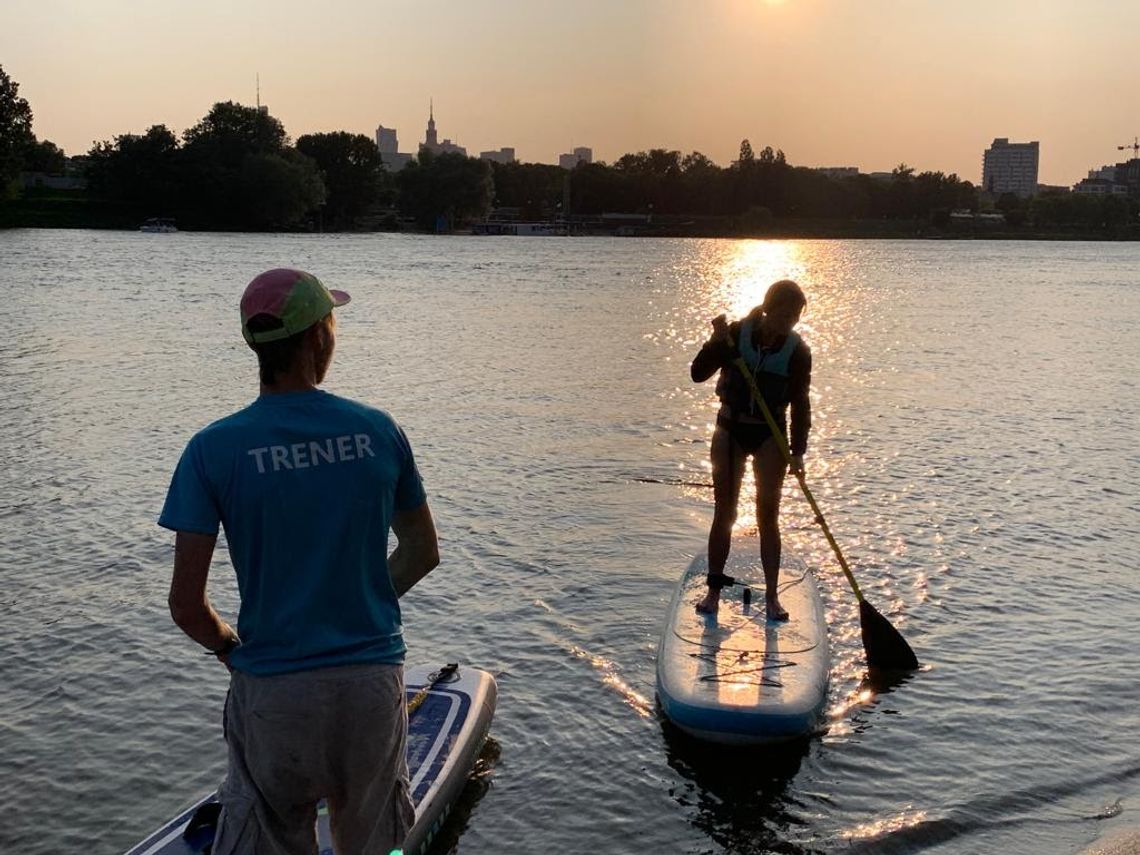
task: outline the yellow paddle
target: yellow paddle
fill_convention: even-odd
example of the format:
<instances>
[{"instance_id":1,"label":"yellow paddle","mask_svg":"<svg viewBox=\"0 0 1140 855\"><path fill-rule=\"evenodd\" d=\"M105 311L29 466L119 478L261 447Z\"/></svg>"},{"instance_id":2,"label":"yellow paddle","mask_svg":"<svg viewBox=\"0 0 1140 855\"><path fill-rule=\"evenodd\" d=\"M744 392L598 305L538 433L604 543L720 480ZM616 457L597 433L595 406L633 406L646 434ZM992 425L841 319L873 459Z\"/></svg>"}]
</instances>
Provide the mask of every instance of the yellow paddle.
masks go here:
<instances>
[{"instance_id":1,"label":"yellow paddle","mask_svg":"<svg viewBox=\"0 0 1140 855\"><path fill-rule=\"evenodd\" d=\"M919 668L918 660L907 642L895 628L866 600L801 471L796 471L795 475L804 495L815 514L815 521L819 524L859 602L862 640L869 668L886 671L909 671ZM788 442L766 403L751 371L736 345L729 337L725 339L734 355L733 363L744 377L777 443L786 464L791 468L792 458Z\"/></svg>"}]
</instances>

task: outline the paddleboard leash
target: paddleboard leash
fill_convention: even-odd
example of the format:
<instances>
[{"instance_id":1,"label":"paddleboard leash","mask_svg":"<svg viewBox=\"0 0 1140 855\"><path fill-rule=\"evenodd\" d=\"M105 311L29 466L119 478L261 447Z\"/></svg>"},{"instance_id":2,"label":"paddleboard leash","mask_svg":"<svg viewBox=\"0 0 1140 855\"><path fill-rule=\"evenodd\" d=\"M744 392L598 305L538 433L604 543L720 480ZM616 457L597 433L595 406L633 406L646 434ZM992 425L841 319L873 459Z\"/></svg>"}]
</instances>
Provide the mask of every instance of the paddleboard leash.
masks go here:
<instances>
[{"instance_id":1,"label":"paddleboard leash","mask_svg":"<svg viewBox=\"0 0 1140 855\"><path fill-rule=\"evenodd\" d=\"M457 672L459 667L457 663L449 663L429 676L424 686L407 702L407 712L409 716L425 701L431 689L437 684L449 678Z\"/></svg>"}]
</instances>

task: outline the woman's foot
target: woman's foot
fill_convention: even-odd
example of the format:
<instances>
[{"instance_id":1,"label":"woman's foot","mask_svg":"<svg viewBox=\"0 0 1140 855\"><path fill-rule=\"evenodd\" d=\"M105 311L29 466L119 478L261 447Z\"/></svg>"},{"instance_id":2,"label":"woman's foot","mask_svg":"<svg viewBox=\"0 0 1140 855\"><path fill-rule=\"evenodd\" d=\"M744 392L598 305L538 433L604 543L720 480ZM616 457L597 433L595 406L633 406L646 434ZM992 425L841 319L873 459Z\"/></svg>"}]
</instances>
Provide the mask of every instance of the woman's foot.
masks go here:
<instances>
[{"instance_id":1,"label":"woman's foot","mask_svg":"<svg viewBox=\"0 0 1140 855\"><path fill-rule=\"evenodd\" d=\"M696 612L704 614L716 614L719 604L719 590L710 590L706 594L704 598L696 604Z\"/></svg>"},{"instance_id":2,"label":"woman's foot","mask_svg":"<svg viewBox=\"0 0 1140 855\"><path fill-rule=\"evenodd\" d=\"M789 613L781 605L777 597L770 597L766 599L766 612L768 619L779 621L789 621Z\"/></svg>"}]
</instances>

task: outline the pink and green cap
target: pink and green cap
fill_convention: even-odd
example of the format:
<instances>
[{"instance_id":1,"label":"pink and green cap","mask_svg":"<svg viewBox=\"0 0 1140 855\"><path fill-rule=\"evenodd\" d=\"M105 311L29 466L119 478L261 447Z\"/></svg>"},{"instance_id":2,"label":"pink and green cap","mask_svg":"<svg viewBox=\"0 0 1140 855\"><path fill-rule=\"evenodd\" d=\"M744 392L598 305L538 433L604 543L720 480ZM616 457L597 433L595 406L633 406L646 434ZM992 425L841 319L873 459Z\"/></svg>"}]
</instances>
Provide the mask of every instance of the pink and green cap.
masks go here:
<instances>
[{"instance_id":1,"label":"pink and green cap","mask_svg":"<svg viewBox=\"0 0 1140 855\"><path fill-rule=\"evenodd\" d=\"M351 296L344 291L326 289L316 276L299 270L284 268L268 270L254 278L245 289L240 305L243 337L251 344L283 339L301 332L327 316L333 308L347 304ZM282 327L264 331L252 332L248 326L250 319L263 313L281 321Z\"/></svg>"}]
</instances>

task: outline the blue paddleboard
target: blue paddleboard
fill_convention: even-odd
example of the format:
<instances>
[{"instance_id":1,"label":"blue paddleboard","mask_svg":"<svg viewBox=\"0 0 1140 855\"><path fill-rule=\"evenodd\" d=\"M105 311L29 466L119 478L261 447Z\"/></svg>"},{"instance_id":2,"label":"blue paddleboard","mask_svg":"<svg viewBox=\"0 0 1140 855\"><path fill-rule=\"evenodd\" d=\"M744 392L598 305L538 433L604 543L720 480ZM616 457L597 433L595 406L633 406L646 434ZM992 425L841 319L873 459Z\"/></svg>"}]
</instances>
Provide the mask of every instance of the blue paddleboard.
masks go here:
<instances>
[{"instance_id":1,"label":"blue paddleboard","mask_svg":"<svg viewBox=\"0 0 1140 855\"><path fill-rule=\"evenodd\" d=\"M412 799L415 805L416 820L404 844L404 855L419 855L427 849L463 788L489 730L496 705L497 689L494 679L488 672L462 667L453 675L436 683L410 714L407 747ZM213 826L209 825L187 834L192 819L203 806L216 802L216 794L211 794L198 801L129 850L125 855L201 855L213 841ZM436 671L428 666L405 668L406 696L410 702L423 687L431 683ZM320 855L333 855L327 807L322 800L318 809L317 831Z\"/></svg>"},{"instance_id":2,"label":"blue paddleboard","mask_svg":"<svg viewBox=\"0 0 1140 855\"><path fill-rule=\"evenodd\" d=\"M807 566L785 555L780 577L780 601L791 617L786 623L767 619L764 607L764 581L757 538L735 537L725 573L736 578L739 584L722 589L719 610L714 616L697 613L694 606L706 593L707 556L703 553L694 559L680 580L665 620L657 657L657 692L662 711L679 729L706 741L734 744L755 744L788 740L813 732L819 724L827 700L830 660L826 618L814 576ZM744 604L744 587L751 588L752 603Z\"/></svg>"}]
</instances>

